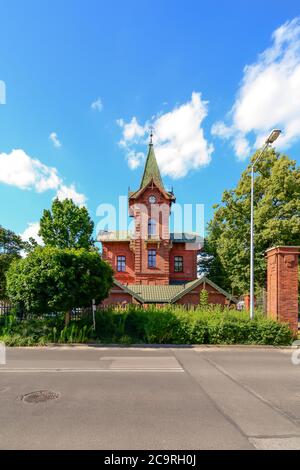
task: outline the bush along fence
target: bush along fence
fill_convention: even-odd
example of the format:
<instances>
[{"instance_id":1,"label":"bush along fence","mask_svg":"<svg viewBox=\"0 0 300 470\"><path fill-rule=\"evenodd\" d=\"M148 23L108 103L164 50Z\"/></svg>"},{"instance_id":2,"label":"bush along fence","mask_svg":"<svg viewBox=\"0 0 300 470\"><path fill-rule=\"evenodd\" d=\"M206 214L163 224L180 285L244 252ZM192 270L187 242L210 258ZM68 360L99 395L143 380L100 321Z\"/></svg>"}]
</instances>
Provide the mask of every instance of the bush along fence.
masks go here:
<instances>
[{"instance_id":1,"label":"bush along fence","mask_svg":"<svg viewBox=\"0 0 300 470\"><path fill-rule=\"evenodd\" d=\"M10 314L0 318L0 341L12 346L18 346L45 345L51 343L85 343L90 342L106 344L112 343L125 344L247 344L274 345L287 345L292 343L293 334L288 325L269 319L257 312L254 320L250 320L247 312L240 312L216 306L202 306L189 311L179 306L145 309L131 305L127 309L109 308L102 310L97 310L95 317L95 330L93 326L92 315L88 314L74 320L66 327L64 323L64 315L60 314L37 317L31 317L21 320L15 315Z\"/></svg>"}]
</instances>

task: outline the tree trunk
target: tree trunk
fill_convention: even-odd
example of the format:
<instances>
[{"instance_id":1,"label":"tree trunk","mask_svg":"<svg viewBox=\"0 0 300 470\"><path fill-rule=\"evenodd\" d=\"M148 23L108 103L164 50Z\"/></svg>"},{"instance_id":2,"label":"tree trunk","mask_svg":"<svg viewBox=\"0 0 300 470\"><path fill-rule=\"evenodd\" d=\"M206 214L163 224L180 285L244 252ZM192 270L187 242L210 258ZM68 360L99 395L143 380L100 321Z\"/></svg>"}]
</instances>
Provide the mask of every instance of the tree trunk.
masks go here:
<instances>
[{"instance_id":1,"label":"tree trunk","mask_svg":"<svg viewBox=\"0 0 300 470\"><path fill-rule=\"evenodd\" d=\"M68 326L70 321L71 315L71 310L68 310L65 314L65 326Z\"/></svg>"}]
</instances>

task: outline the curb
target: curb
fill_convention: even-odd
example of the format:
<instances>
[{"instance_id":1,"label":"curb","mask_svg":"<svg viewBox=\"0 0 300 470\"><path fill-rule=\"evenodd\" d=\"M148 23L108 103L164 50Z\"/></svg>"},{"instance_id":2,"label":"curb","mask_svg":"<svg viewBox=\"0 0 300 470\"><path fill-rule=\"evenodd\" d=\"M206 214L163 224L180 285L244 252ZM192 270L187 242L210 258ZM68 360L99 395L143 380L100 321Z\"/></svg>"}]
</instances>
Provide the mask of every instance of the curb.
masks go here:
<instances>
[{"instance_id":1,"label":"curb","mask_svg":"<svg viewBox=\"0 0 300 470\"><path fill-rule=\"evenodd\" d=\"M267 349L272 350L284 350L288 349L291 350L300 349L300 345L272 346L274 345L232 344L211 344L207 345L203 344L196 344L190 345L186 344L134 344L126 345L115 343L106 344L100 343L50 343L41 347L40 345L34 346L6 346L6 348L25 349L49 349L53 348L76 349L86 349L90 348L101 349L197 349L207 350L212 349L254 349L263 350Z\"/></svg>"}]
</instances>

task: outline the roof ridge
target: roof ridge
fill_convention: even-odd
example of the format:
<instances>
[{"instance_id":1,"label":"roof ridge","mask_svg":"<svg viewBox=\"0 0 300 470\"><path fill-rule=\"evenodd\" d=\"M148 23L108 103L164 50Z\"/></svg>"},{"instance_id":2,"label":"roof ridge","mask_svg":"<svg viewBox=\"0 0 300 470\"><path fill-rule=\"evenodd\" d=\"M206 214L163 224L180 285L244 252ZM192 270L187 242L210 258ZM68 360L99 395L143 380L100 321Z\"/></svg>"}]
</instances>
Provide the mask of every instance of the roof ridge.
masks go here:
<instances>
[{"instance_id":1,"label":"roof ridge","mask_svg":"<svg viewBox=\"0 0 300 470\"><path fill-rule=\"evenodd\" d=\"M233 302L237 302L236 298L224 290L204 275L201 275L201 277L189 282L185 284L185 288L171 299L172 304L173 303L179 299L184 295L189 292L195 287L196 287L204 282L205 282L222 294L228 299Z\"/></svg>"},{"instance_id":2,"label":"roof ridge","mask_svg":"<svg viewBox=\"0 0 300 470\"><path fill-rule=\"evenodd\" d=\"M140 284L129 284L125 285L115 279L114 280L115 285L116 285L131 295L142 304L147 303L165 303L172 304L199 285L205 282L222 294L231 301L236 303L237 301L234 296L231 295L218 286L204 275L201 276L201 277L185 283L186 284L158 284L154 285ZM165 290L165 295L158 299L158 294L163 292ZM156 295L153 295L155 291ZM150 297L152 292L152 298Z\"/></svg>"}]
</instances>

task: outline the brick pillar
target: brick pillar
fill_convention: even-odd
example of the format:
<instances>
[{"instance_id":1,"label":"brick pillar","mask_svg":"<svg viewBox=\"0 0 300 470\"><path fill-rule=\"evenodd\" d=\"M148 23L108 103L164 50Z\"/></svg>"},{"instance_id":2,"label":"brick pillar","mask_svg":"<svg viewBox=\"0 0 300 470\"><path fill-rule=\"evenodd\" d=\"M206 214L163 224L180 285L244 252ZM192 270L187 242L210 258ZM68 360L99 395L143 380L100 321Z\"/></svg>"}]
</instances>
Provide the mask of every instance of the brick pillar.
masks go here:
<instances>
[{"instance_id":1,"label":"brick pillar","mask_svg":"<svg viewBox=\"0 0 300 470\"><path fill-rule=\"evenodd\" d=\"M250 294L245 294L244 297L244 306L245 310L249 310L250 308Z\"/></svg>"},{"instance_id":2,"label":"brick pillar","mask_svg":"<svg viewBox=\"0 0 300 470\"><path fill-rule=\"evenodd\" d=\"M296 335L298 332L298 256L300 253L300 247L292 247L280 246L269 249L266 253L267 257L267 315L270 317L279 321L288 323Z\"/></svg>"},{"instance_id":3,"label":"brick pillar","mask_svg":"<svg viewBox=\"0 0 300 470\"><path fill-rule=\"evenodd\" d=\"M246 310L250 310L250 294L245 294L244 297L244 309ZM256 307L256 298L254 295L254 307Z\"/></svg>"}]
</instances>

